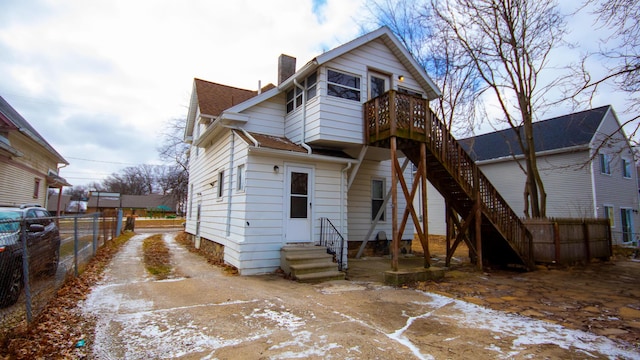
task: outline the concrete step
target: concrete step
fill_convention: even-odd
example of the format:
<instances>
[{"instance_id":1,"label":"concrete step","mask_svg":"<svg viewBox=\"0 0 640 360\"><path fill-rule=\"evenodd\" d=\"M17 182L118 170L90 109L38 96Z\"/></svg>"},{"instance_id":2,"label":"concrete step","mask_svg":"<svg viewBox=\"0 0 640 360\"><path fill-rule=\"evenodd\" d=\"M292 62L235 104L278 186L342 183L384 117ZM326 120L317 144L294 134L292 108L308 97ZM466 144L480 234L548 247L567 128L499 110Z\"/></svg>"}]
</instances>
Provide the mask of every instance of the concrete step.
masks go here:
<instances>
[{"instance_id":1,"label":"concrete step","mask_svg":"<svg viewBox=\"0 0 640 360\"><path fill-rule=\"evenodd\" d=\"M318 246L306 246L308 245L300 246L295 246L289 245L281 248L281 252L288 254L294 255L317 254L321 254L326 253L326 247Z\"/></svg>"},{"instance_id":2,"label":"concrete step","mask_svg":"<svg viewBox=\"0 0 640 360\"><path fill-rule=\"evenodd\" d=\"M285 253L284 258L289 264L296 264L308 262L323 261L328 261L332 262L334 256L325 252L317 254L293 254Z\"/></svg>"},{"instance_id":3,"label":"concrete step","mask_svg":"<svg viewBox=\"0 0 640 360\"><path fill-rule=\"evenodd\" d=\"M291 273L295 277L303 274L324 272L329 271L335 271L337 267L336 263L325 261L321 261L319 262L312 262L297 264L290 264Z\"/></svg>"},{"instance_id":4,"label":"concrete step","mask_svg":"<svg viewBox=\"0 0 640 360\"><path fill-rule=\"evenodd\" d=\"M335 270L332 271L326 271L313 273L303 274L296 276L295 275L295 279L300 282L309 283L317 283L326 281L337 280L345 280L345 273Z\"/></svg>"}]
</instances>

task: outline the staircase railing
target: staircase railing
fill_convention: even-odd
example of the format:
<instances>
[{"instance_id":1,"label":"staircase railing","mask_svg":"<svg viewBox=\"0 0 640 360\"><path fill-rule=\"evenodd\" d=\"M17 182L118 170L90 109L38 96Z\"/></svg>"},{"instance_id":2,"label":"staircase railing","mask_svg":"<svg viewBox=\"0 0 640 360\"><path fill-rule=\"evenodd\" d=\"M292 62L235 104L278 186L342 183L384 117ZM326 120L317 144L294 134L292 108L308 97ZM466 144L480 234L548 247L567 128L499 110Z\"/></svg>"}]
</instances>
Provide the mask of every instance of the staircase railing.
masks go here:
<instances>
[{"instance_id":1,"label":"staircase railing","mask_svg":"<svg viewBox=\"0 0 640 360\"><path fill-rule=\"evenodd\" d=\"M365 130L365 138L370 144L388 139L391 135L406 139L425 142L430 153L445 167L447 171L465 192L470 199L475 199L475 194L479 194L483 212L493 225L518 252L527 265L531 265L533 257L533 247L532 236L524 224L477 166L468 154L451 134L446 127L428 107L426 100L415 96L390 91L364 104Z\"/></svg>"},{"instance_id":2,"label":"staircase railing","mask_svg":"<svg viewBox=\"0 0 640 360\"><path fill-rule=\"evenodd\" d=\"M321 220L321 226L320 239L318 245L322 246L327 248L327 253L334 255L334 260L338 265L338 269L342 272L344 265L344 247L345 239L328 218L322 217Z\"/></svg>"}]
</instances>

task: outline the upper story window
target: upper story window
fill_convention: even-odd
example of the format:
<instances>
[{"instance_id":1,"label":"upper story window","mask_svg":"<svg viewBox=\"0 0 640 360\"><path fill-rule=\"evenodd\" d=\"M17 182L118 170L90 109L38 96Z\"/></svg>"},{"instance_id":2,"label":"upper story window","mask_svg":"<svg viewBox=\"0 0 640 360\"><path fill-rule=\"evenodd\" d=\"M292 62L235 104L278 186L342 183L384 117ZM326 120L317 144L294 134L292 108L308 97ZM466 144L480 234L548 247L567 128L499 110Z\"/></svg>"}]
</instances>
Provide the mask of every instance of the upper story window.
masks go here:
<instances>
[{"instance_id":1,"label":"upper story window","mask_svg":"<svg viewBox=\"0 0 640 360\"><path fill-rule=\"evenodd\" d=\"M328 95L355 101L360 101L361 97L360 83L361 81L360 77L336 71L328 69L327 89Z\"/></svg>"},{"instance_id":2,"label":"upper story window","mask_svg":"<svg viewBox=\"0 0 640 360\"><path fill-rule=\"evenodd\" d=\"M601 173L604 174L610 175L611 174L610 161L611 163L610 155L601 153L600 155L599 153L600 167Z\"/></svg>"},{"instance_id":3,"label":"upper story window","mask_svg":"<svg viewBox=\"0 0 640 360\"><path fill-rule=\"evenodd\" d=\"M302 105L303 101L303 92L298 86L294 86L293 88L286 92L286 112L289 113L297 108ZM316 96L317 92L316 88L317 80L317 73L310 74L301 84L305 89L306 93L306 100L310 99Z\"/></svg>"},{"instance_id":4,"label":"upper story window","mask_svg":"<svg viewBox=\"0 0 640 360\"><path fill-rule=\"evenodd\" d=\"M622 170L623 174L622 174L624 178L631 178L631 170L632 168L631 163L632 162L627 159L622 159Z\"/></svg>"}]
</instances>

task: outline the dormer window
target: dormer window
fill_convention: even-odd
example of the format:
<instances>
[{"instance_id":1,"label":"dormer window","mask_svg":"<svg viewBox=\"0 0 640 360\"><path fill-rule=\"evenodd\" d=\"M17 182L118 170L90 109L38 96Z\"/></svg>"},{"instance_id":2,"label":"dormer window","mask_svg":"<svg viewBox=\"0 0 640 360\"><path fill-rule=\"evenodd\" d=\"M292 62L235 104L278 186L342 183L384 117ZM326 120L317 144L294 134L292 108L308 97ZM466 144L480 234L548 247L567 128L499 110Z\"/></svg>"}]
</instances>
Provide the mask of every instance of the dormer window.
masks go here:
<instances>
[{"instance_id":1,"label":"dormer window","mask_svg":"<svg viewBox=\"0 0 640 360\"><path fill-rule=\"evenodd\" d=\"M360 101L361 97L360 92L360 77L336 71L332 70L328 70L328 95L355 101Z\"/></svg>"},{"instance_id":2,"label":"dormer window","mask_svg":"<svg viewBox=\"0 0 640 360\"><path fill-rule=\"evenodd\" d=\"M286 95L286 112L289 113L301 106L303 102L303 91L299 87L295 86L287 92ZM314 73L309 76L300 84L305 88L307 100L315 97L317 93L316 89L317 77L317 73Z\"/></svg>"}]
</instances>

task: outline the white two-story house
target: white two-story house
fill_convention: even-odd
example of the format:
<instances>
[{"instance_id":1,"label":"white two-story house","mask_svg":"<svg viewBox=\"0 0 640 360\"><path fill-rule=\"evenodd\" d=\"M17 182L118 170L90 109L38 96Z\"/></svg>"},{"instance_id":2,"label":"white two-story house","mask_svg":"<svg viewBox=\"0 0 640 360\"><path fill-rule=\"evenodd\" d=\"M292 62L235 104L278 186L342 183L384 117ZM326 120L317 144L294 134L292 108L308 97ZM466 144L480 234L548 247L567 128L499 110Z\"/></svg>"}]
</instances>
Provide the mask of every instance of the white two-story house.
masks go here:
<instances>
[{"instance_id":1,"label":"white two-story house","mask_svg":"<svg viewBox=\"0 0 640 360\"><path fill-rule=\"evenodd\" d=\"M546 213L548 217L569 218L609 218L611 225L613 244L634 241L640 224L638 191L633 150L612 107L603 106L592 109L535 122L533 127L538 166L547 196ZM523 157L513 129L508 129L459 140L462 145L510 205L520 216L524 216L524 192L525 175L521 168L523 164ZM429 214L443 213L444 205L440 202L440 210L434 205Z\"/></svg>"},{"instance_id":2,"label":"white two-story house","mask_svg":"<svg viewBox=\"0 0 640 360\"><path fill-rule=\"evenodd\" d=\"M384 201L391 185L390 149L369 146L364 138L363 103L391 90L427 100L440 96L437 87L388 28L380 28L314 58L296 70L296 59L285 55L279 57L277 86L269 85L257 91L244 90L198 79L194 80L184 139L190 144L190 174L186 231L194 236L195 244L216 253L225 263L235 266L243 275L271 272L280 267L280 250L286 244L317 243L325 226L332 226L349 242L361 243L368 235L371 240L381 232L392 233L391 202ZM401 239L412 239L414 232L411 217ZM400 197L396 207L405 209L407 201ZM403 171L410 177L412 166L406 166Z\"/></svg>"}]
</instances>

